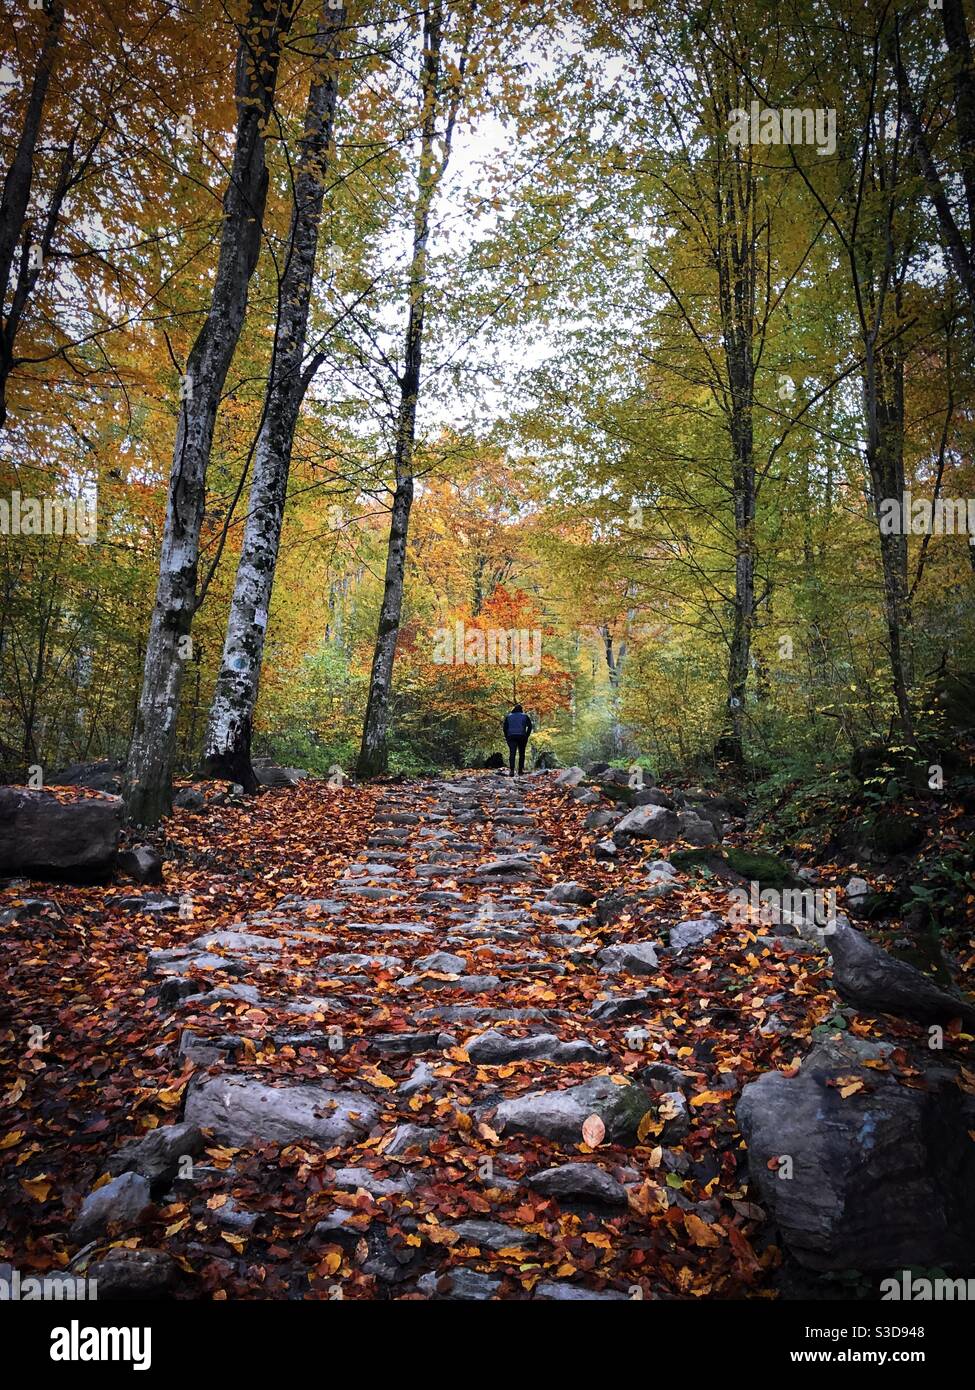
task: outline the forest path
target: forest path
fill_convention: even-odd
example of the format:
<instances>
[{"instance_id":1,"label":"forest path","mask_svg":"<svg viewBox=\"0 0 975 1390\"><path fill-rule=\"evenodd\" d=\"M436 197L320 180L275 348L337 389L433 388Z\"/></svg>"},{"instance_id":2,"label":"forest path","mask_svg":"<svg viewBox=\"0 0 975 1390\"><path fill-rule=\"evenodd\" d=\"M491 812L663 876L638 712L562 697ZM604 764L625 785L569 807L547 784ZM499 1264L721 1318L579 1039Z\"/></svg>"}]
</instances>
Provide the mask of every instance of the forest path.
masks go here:
<instances>
[{"instance_id":1,"label":"forest path","mask_svg":"<svg viewBox=\"0 0 975 1390\"><path fill-rule=\"evenodd\" d=\"M654 860L643 908L601 918L591 910L607 883L623 888L618 870L594 860L580 824L584 810L547 776L478 775L385 785L363 853L340 869L326 898L288 895L273 907L149 961L180 1013L180 1056L194 1068L186 1089L185 1118L237 1152L204 1195L242 1241L240 1254L253 1262L260 1243L309 1267L311 1296L609 1299L746 1291L764 1276L747 1234L763 1214L745 1199L733 1110L743 1062L749 1075L767 1067L786 1026L766 1028L765 979L745 1010L723 1008L722 993L755 973L743 957L712 973L714 942L705 955L659 963L660 933L641 917L701 914L699 894L683 910L684 882L664 861ZM283 1143L277 1166L297 1166L309 1189L272 1240L259 1241L281 1183L253 1141ZM169 1195L169 1216L201 1208L178 1182ZM202 994L192 981L211 969L234 979ZM784 945L773 968L785 976L794 967ZM803 1018L807 1000L788 1000Z\"/></svg>"},{"instance_id":2,"label":"forest path","mask_svg":"<svg viewBox=\"0 0 975 1390\"><path fill-rule=\"evenodd\" d=\"M26 917L7 930L11 1009L29 1020L44 1042L24 1054L21 1028L1 1035L21 1076L13 1092L8 1180L0 1189L13 1254L98 1276L104 1292L225 1298L633 1299L768 1293L781 1261L763 1210L750 1198L735 1109L742 1087L770 1069L791 1067L808 1048L812 1029L837 1010L822 947L727 921L727 885L672 865L657 842L630 838L611 856L600 795L544 772L522 778L476 773L335 789L319 779L244 801L214 796L200 815L177 814L166 830L166 891L140 894L111 885L61 890L39 921Z\"/></svg>"}]
</instances>

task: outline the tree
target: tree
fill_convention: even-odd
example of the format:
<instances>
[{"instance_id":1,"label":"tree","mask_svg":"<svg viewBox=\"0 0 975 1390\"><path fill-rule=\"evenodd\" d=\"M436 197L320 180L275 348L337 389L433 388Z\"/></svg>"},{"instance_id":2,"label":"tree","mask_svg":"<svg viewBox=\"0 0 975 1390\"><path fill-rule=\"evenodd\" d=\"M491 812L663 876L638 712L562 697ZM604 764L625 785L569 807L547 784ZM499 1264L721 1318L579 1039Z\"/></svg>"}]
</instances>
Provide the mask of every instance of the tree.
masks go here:
<instances>
[{"instance_id":1,"label":"tree","mask_svg":"<svg viewBox=\"0 0 975 1390\"><path fill-rule=\"evenodd\" d=\"M268 184L265 147L283 41L293 19L293 9L277 0L269 14L262 0L252 0L241 24L236 81L237 117L233 158L225 198L218 264L206 317L190 353L182 379L182 404L176 433L156 597L147 646L142 690L126 769L125 796L128 817L138 824L153 824L169 809L177 714L185 659L192 653L190 635L196 599L200 531L205 510L207 469L218 407L229 367L245 318L249 283L258 262Z\"/></svg>"},{"instance_id":2,"label":"tree","mask_svg":"<svg viewBox=\"0 0 975 1390\"><path fill-rule=\"evenodd\" d=\"M346 28L346 12L325 1L314 41L314 64L294 186L292 216L280 286L274 348L263 418L256 444L248 510L220 669L210 709L204 749L204 769L210 776L227 777L253 792L258 787L250 759L252 727L289 478L292 447L302 401L321 356L305 360L307 326L338 91L338 51Z\"/></svg>"}]
</instances>

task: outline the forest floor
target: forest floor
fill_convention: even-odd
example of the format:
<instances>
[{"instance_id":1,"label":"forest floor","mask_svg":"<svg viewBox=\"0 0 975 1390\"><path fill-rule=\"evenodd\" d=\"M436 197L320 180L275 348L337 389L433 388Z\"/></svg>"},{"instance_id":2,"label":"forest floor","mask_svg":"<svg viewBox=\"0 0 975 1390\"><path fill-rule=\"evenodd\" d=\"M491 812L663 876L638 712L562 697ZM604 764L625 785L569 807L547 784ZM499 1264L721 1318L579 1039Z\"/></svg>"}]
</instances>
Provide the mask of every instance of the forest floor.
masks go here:
<instances>
[{"instance_id":1,"label":"forest floor","mask_svg":"<svg viewBox=\"0 0 975 1390\"><path fill-rule=\"evenodd\" d=\"M0 1253L23 1273L91 1267L109 1248L164 1252L166 1289L180 1298L344 1299L789 1296L791 1273L762 1209L750 1196L734 1105L743 1086L767 1070L791 1071L839 1007L823 952L726 920L727 890L712 878L650 871L660 894L647 894L648 865L669 853L637 842L612 862L597 860L584 806L547 773L513 781L500 774L480 773L335 789L318 780L166 822L164 892L120 886L37 887L49 906L0 933L4 990L0 1016ZM129 1230L72 1227L88 1191L126 1167L113 1157L123 1143L184 1119L208 1131L199 1144L185 1130L178 1172L156 1170L151 1205L140 1202ZM672 926L711 912L723 921L701 944L675 952L661 944ZM919 1026L856 1014L843 1023L855 1034L912 1044ZM660 957L607 974L606 945L655 943ZM583 899L633 895L612 920L550 890L577 882ZM0 907L23 900L25 888L11 887ZM896 1050L884 1064L896 1071L908 1054Z\"/></svg>"}]
</instances>

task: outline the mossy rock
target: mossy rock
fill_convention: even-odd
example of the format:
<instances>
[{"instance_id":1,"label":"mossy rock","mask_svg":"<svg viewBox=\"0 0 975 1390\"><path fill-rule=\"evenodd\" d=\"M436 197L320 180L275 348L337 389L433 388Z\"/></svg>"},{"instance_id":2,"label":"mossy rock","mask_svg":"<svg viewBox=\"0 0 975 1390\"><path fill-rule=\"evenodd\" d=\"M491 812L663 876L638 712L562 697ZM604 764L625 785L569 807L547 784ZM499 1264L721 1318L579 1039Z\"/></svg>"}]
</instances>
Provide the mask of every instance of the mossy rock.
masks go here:
<instances>
[{"instance_id":1,"label":"mossy rock","mask_svg":"<svg viewBox=\"0 0 975 1390\"><path fill-rule=\"evenodd\" d=\"M682 871L698 868L706 868L719 875L722 865L743 880L759 883L759 891L766 889L800 888L806 886L797 878L784 860L768 851L749 851L730 848L725 850L703 849L681 850L671 855L670 859L675 868Z\"/></svg>"},{"instance_id":2,"label":"mossy rock","mask_svg":"<svg viewBox=\"0 0 975 1390\"><path fill-rule=\"evenodd\" d=\"M923 842L926 832L925 824L921 819L890 811L888 811L869 820L865 828L866 836L872 848L891 857L914 850Z\"/></svg>"}]
</instances>

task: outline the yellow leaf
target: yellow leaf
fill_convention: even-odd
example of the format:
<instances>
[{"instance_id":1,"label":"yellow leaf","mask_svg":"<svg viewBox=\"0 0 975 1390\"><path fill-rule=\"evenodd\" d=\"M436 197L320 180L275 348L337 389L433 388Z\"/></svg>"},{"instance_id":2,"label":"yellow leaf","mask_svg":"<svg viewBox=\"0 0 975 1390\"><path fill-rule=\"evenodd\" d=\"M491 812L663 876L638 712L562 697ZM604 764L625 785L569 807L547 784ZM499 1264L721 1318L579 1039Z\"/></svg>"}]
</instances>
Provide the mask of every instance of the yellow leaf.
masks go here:
<instances>
[{"instance_id":1,"label":"yellow leaf","mask_svg":"<svg viewBox=\"0 0 975 1390\"><path fill-rule=\"evenodd\" d=\"M0 1142L0 1150L13 1147L20 1142L26 1131L18 1130L14 1130L5 1135Z\"/></svg>"},{"instance_id":2,"label":"yellow leaf","mask_svg":"<svg viewBox=\"0 0 975 1390\"><path fill-rule=\"evenodd\" d=\"M40 1177L35 1179L21 1179L21 1185L24 1189L34 1200L42 1203L46 1201L51 1190L52 1183L44 1178Z\"/></svg>"},{"instance_id":3,"label":"yellow leaf","mask_svg":"<svg viewBox=\"0 0 975 1390\"><path fill-rule=\"evenodd\" d=\"M221 1238L234 1248L238 1253L242 1253L247 1243L245 1236L235 1235L225 1232L221 1232ZM341 1262L341 1258L339 1255L336 1269ZM326 1260L330 1259L330 1256L326 1256Z\"/></svg>"},{"instance_id":4,"label":"yellow leaf","mask_svg":"<svg viewBox=\"0 0 975 1390\"><path fill-rule=\"evenodd\" d=\"M684 1213L684 1224L695 1245L702 1247L716 1247L719 1243L718 1238L710 1226L709 1226L697 1216L692 1213Z\"/></svg>"}]
</instances>

